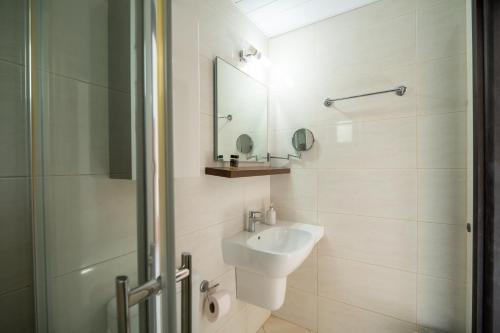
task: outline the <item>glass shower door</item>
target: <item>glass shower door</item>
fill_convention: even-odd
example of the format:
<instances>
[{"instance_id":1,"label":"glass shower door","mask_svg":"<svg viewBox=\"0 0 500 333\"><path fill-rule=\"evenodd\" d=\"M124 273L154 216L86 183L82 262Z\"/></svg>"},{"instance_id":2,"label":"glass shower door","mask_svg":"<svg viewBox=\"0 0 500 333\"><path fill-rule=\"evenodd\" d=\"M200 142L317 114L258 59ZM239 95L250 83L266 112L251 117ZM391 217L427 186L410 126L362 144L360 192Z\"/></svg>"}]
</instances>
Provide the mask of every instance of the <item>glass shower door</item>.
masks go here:
<instances>
[{"instance_id":1,"label":"glass shower door","mask_svg":"<svg viewBox=\"0 0 500 333\"><path fill-rule=\"evenodd\" d=\"M34 151L33 173L37 176L34 184L36 239L37 316L39 332L118 333L115 291L115 276L127 275L131 288L165 273L167 251L160 251L166 241L165 222L164 192L160 183L165 181L159 151L163 146L159 134L164 133L163 124L158 123L159 114L166 110L158 100L158 67L163 59L153 52L159 46L154 34L164 15L155 0L34 0L30 2L32 15L31 38ZM167 303L161 295L130 309L131 332L162 332L162 303Z\"/></svg>"},{"instance_id":2,"label":"glass shower door","mask_svg":"<svg viewBox=\"0 0 500 333\"><path fill-rule=\"evenodd\" d=\"M1 0L0 5L0 262L2 269L0 273L0 332L32 332L34 328L34 321L32 259L31 214L30 210L29 133L29 115L26 94L27 79L26 74L26 27L28 8L25 2L17 0Z\"/></svg>"}]
</instances>

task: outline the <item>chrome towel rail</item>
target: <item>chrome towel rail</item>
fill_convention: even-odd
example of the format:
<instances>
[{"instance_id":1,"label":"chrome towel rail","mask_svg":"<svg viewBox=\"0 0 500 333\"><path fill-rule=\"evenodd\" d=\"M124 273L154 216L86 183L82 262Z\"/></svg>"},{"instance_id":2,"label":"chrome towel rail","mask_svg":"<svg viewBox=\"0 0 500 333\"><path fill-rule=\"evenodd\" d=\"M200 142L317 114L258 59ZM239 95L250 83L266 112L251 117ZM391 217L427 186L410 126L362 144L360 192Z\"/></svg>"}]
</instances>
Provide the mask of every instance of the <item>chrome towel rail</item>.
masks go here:
<instances>
[{"instance_id":1,"label":"chrome towel rail","mask_svg":"<svg viewBox=\"0 0 500 333\"><path fill-rule=\"evenodd\" d=\"M405 86L399 86L398 88L392 89L382 91L367 93L356 95L345 97L330 99L332 98L327 98L324 100L324 104L327 108L328 107L332 106L334 102L342 100L352 99L362 97L380 94L383 94L393 92L398 96L402 96L406 93L407 87Z\"/></svg>"}]
</instances>

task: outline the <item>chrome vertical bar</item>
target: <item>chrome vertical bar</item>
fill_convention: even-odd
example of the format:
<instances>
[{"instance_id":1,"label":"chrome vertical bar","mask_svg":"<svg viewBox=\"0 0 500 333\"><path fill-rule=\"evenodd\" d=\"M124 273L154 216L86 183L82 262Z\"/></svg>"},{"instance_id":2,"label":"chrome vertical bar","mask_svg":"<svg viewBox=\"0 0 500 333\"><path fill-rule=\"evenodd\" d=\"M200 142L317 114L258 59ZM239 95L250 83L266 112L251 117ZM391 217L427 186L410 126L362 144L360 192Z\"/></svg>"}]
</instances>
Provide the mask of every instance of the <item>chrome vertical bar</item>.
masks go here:
<instances>
[{"instance_id":1,"label":"chrome vertical bar","mask_svg":"<svg viewBox=\"0 0 500 333\"><path fill-rule=\"evenodd\" d=\"M176 292L175 235L175 218L173 160L173 104L172 89L173 85L172 68L172 0L162 0L162 11L163 15L162 36L163 78L163 83L162 91L164 99L164 116L163 121L165 132L164 138L166 143L163 149L165 160L165 176L164 180L165 192L165 200L164 200L166 216L166 221L163 235L165 238L163 262L165 263L165 267L164 271L166 275L165 286L165 290L169 293L169 297L163 297L165 312L165 332L176 332L177 328L176 318L177 318Z\"/></svg>"},{"instance_id":2,"label":"chrome vertical bar","mask_svg":"<svg viewBox=\"0 0 500 333\"><path fill-rule=\"evenodd\" d=\"M115 280L116 293L117 309L117 328L119 333L131 333L130 327L129 308L128 299L129 293L128 278L127 276L117 276Z\"/></svg>"},{"instance_id":3,"label":"chrome vertical bar","mask_svg":"<svg viewBox=\"0 0 500 333\"><path fill-rule=\"evenodd\" d=\"M189 270L190 274L181 281L181 333L192 333L192 257L190 253L183 252L181 256L181 262L182 268Z\"/></svg>"}]
</instances>

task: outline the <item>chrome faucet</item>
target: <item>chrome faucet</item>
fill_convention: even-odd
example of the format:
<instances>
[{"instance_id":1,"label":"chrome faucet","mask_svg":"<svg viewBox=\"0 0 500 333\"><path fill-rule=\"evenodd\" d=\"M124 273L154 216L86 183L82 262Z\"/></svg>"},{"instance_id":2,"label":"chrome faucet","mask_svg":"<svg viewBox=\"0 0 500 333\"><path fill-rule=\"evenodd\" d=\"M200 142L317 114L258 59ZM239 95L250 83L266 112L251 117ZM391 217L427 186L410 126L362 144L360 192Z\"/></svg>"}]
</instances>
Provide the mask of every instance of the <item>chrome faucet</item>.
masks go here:
<instances>
[{"instance_id":1,"label":"chrome faucet","mask_svg":"<svg viewBox=\"0 0 500 333\"><path fill-rule=\"evenodd\" d=\"M250 211L249 214L248 218L248 222L247 226L246 231L251 232L255 232L255 225L260 222L264 222L264 213L259 211Z\"/></svg>"}]
</instances>

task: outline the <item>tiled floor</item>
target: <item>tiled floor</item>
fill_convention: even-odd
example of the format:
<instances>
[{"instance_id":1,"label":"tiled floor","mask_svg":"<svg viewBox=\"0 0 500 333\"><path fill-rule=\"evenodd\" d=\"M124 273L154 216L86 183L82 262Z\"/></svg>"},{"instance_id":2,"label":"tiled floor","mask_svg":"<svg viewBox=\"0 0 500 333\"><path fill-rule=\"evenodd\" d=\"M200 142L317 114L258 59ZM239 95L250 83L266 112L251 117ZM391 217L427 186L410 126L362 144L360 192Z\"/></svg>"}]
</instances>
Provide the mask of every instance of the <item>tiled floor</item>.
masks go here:
<instances>
[{"instance_id":1,"label":"tiled floor","mask_svg":"<svg viewBox=\"0 0 500 333\"><path fill-rule=\"evenodd\" d=\"M257 333L315 333L311 331L279 318L275 317L276 316L271 316L264 324Z\"/></svg>"}]
</instances>

